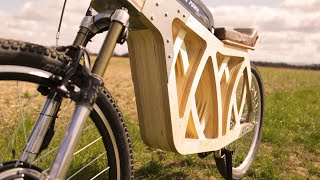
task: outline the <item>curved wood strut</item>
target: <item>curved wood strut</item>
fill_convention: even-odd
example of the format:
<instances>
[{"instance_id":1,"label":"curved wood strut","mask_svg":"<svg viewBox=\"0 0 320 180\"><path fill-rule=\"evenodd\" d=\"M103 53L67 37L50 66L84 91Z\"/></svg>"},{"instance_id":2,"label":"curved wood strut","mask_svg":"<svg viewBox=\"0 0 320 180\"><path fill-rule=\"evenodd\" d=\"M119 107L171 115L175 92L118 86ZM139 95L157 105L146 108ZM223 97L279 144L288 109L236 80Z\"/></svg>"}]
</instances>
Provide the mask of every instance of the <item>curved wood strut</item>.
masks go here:
<instances>
[{"instance_id":1,"label":"curved wood strut","mask_svg":"<svg viewBox=\"0 0 320 180\"><path fill-rule=\"evenodd\" d=\"M131 68L135 90L141 135L145 143L153 147L177 152L183 154L189 154L219 150L250 131L253 126L249 123L240 123L246 106L250 114L252 110L251 99L251 75L250 62L248 58L248 49L230 44L225 44L218 39L196 19L177 1L170 1L170 6L166 6L167 0L130 0L131 5L137 10L135 18L144 26L134 25L128 40ZM244 85L241 91L241 97L237 100L237 89L239 85Z\"/></svg>"}]
</instances>

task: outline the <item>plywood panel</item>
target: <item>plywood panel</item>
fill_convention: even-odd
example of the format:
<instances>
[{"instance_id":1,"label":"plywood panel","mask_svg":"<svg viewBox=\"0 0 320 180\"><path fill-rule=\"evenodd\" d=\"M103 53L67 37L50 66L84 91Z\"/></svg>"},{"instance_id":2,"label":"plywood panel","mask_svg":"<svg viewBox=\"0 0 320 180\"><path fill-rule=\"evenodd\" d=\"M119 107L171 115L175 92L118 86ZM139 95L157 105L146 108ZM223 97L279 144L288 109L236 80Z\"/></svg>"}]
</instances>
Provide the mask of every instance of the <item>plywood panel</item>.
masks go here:
<instances>
[{"instance_id":1,"label":"plywood panel","mask_svg":"<svg viewBox=\"0 0 320 180\"><path fill-rule=\"evenodd\" d=\"M170 115L169 109L167 87L167 78L165 74L165 59L163 51L162 52L163 47L158 45L164 43L153 37L157 36L150 30L138 30L140 31L135 31L130 34L128 42L129 48L130 60L135 91L139 120L141 120L139 124L143 139L145 143L151 146L155 146L162 149L171 149L169 142L172 137L168 138L169 133L171 130L171 124L165 119L170 119L169 115ZM151 53L145 53L147 52L153 52Z\"/></svg>"},{"instance_id":2,"label":"plywood panel","mask_svg":"<svg viewBox=\"0 0 320 180\"><path fill-rule=\"evenodd\" d=\"M248 49L237 45L221 42L195 18L176 1L170 1L170 7L165 0L145 0L139 19L145 26L146 30L133 30L130 34L128 42L131 66L136 96L140 127L143 139L149 146L186 154L196 153L219 150L244 134L247 125L240 124L240 119L242 115L246 100L250 101L251 76L250 63L248 56ZM241 95L237 99L237 86L242 84Z\"/></svg>"}]
</instances>

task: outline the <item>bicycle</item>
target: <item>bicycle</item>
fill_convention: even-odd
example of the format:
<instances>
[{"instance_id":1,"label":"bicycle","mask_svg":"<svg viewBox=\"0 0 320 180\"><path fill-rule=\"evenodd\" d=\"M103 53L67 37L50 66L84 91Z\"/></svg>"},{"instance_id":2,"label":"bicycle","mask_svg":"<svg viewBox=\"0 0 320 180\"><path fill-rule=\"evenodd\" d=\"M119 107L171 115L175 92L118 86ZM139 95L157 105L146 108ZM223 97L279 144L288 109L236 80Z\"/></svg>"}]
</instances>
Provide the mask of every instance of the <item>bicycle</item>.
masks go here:
<instances>
[{"instance_id":1,"label":"bicycle","mask_svg":"<svg viewBox=\"0 0 320 180\"><path fill-rule=\"evenodd\" d=\"M263 120L264 96L261 77L256 67L251 65L248 55L249 50L254 50L258 40L258 35L254 29L237 29L231 30L213 27L213 18L209 10L199 0L189 1L183 0L171 1L170 7L166 6L164 1L158 0L106 0L93 0L90 6L99 13L94 16L89 8L72 45L52 49L30 43L11 40L0 39L0 73L1 85L7 89L1 95L1 109L6 109L0 113L1 123L1 134L0 179L54 179L89 178L132 179L134 175L132 145L121 112L108 90L104 87L102 78L106 70L116 44L128 42L130 60L138 111L140 131L144 142L149 146L182 154L198 154L201 159L213 154L219 171L225 179L238 179L243 177L253 162L261 137ZM85 48L92 37L104 31L109 31L92 68L89 54ZM18 96L10 96L13 84L17 84ZM64 116L73 106L74 110L70 116ZM19 122L13 122L19 112ZM34 89L38 93L30 94L30 89ZM70 117L67 130L63 130L66 125ZM38 106L39 102L44 102L43 107ZM11 104L16 98L17 104ZM86 171L81 171L86 168L91 168Z\"/></svg>"}]
</instances>

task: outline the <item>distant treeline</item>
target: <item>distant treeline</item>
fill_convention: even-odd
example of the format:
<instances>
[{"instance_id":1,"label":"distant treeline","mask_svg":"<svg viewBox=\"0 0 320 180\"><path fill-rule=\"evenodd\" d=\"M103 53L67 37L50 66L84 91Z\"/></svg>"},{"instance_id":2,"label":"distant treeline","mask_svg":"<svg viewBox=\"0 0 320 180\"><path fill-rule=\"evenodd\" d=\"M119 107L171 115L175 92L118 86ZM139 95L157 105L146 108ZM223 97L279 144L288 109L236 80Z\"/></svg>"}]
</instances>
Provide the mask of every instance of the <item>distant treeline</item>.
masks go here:
<instances>
[{"instance_id":1,"label":"distant treeline","mask_svg":"<svg viewBox=\"0 0 320 180\"><path fill-rule=\"evenodd\" d=\"M301 65L295 65L284 63L279 63L267 62L253 61L252 63L258 66L271 67L288 68L294 69L298 69L315 70L320 70L320 64Z\"/></svg>"},{"instance_id":2,"label":"distant treeline","mask_svg":"<svg viewBox=\"0 0 320 180\"><path fill-rule=\"evenodd\" d=\"M284 63L278 63L268 62L256 61L252 61L252 63L258 66L271 67L285 68L296 69L314 70L320 71L320 64L316 64L302 65L296 65ZM118 57L129 57L129 53L121 54L114 53L113 56Z\"/></svg>"},{"instance_id":3,"label":"distant treeline","mask_svg":"<svg viewBox=\"0 0 320 180\"><path fill-rule=\"evenodd\" d=\"M119 57L129 57L129 54L127 53L121 55L114 53L114 56Z\"/></svg>"}]
</instances>

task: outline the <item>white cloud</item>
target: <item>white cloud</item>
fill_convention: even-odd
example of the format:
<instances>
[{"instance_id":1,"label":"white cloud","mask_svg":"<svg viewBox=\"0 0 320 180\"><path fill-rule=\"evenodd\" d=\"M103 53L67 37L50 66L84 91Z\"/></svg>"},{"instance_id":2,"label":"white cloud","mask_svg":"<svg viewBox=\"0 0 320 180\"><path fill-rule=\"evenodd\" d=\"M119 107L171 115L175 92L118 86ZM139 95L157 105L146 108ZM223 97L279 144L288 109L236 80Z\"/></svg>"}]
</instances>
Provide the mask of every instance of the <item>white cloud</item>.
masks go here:
<instances>
[{"instance_id":1,"label":"white cloud","mask_svg":"<svg viewBox=\"0 0 320 180\"><path fill-rule=\"evenodd\" d=\"M305 33L292 31L284 33L270 32L265 32L261 33L262 39L259 45L257 50L253 54L254 59L261 60L265 60L275 62L285 62L301 64L306 63L319 63L318 46L314 41L313 37L315 34L306 35ZM320 35L319 33L315 35Z\"/></svg>"},{"instance_id":2,"label":"white cloud","mask_svg":"<svg viewBox=\"0 0 320 180\"><path fill-rule=\"evenodd\" d=\"M291 0L285 0L281 3L281 7L286 8L292 10L306 12L314 12L319 11L320 4L320 0L309 0L305 1Z\"/></svg>"},{"instance_id":3,"label":"white cloud","mask_svg":"<svg viewBox=\"0 0 320 180\"><path fill-rule=\"evenodd\" d=\"M22 9L16 14L16 17L26 19L31 19L39 21L46 21L50 22L55 21L58 16L59 18L60 11L58 10L59 6L61 3L61 1L47 1L39 0L41 1L28 2L24 5Z\"/></svg>"},{"instance_id":4,"label":"white cloud","mask_svg":"<svg viewBox=\"0 0 320 180\"><path fill-rule=\"evenodd\" d=\"M251 54L254 59L261 60L301 63L320 63L320 12L318 9L320 6L320 0L299 1L293 0L285 0L277 6L267 6L263 4L244 6L237 5L229 6L218 6L210 9L214 12L215 26L240 27L255 27L259 29L262 38L257 50ZM0 9L0 21L4 24L0 30L1 37L17 39L48 45L54 45L58 23L60 16L63 0L49 1L51 0L35 0L27 3L19 10L15 13L4 11ZM89 4L90 0L82 0L80 4L78 0L68 0L65 15L62 25L60 43L62 45L71 44L78 30L78 27ZM97 52L104 38L105 34L95 37L88 47ZM122 47L117 47L117 52L126 52L126 46Z\"/></svg>"},{"instance_id":5,"label":"white cloud","mask_svg":"<svg viewBox=\"0 0 320 180\"><path fill-rule=\"evenodd\" d=\"M320 63L319 45L320 39L320 12L311 10L306 12L302 10L298 11L300 4L302 9L313 8L311 7L320 1L315 1L304 4L302 2L298 3L293 3L299 1L288 1L283 2L280 7L252 6L221 6L214 9L215 24L218 26L237 27L257 27L261 36L261 41L256 51L252 53L253 59L270 61L275 62L304 63Z\"/></svg>"},{"instance_id":6,"label":"white cloud","mask_svg":"<svg viewBox=\"0 0 320 180\"><path fill-rule=\"evenodd\" d=\"M34 1L28 2L16 13L6 12L0 10L0 21L5 23L4 28L0 29L1 38L2 37L21 40L51 46L56 44L56 34L61 13L62 6L64 1L60 0L53 1L47 0L38 0ZM68 45L72 43L77 33L80 24L90 3L90 0L82 0L80 4L78 0L68 0L63 20L60 37L59 45ZM93 43L89 43L88 48L92 51L98 52L106 34L106 33L95 36ZM126 52L126 46L117 46L115 51L121 54Z\"/></svg>"},{"instance_id":7,"label":"white cloud","mask_svg":"<svg viewBox=\"0 0 320 180\"><path fill-rule=\"evenodd\" d=\"M56 1L39 0L37 1L27 2L17 13L3 12L5 17L5 28L0 28L0 33L5 35L5 37L9 38L18 39L26 41L30 41L47 45L53 45L55 40L55 35L61 10L60 11L62 0ZM68 23L72 26L76 25L73 23Z\"/></svg>"},{"instance_id":8,"label":"white cloud","mask_svg":"<svg viewBox=\"0 0 320 180\"><path fill-rule=\"evenodd\" d=\"M217 25L240 26L257 26L263 30L272 31L292 30L305 32L316 31L320 30L320 20L319 22L320 15L320 11L314 12L296 12L290 9L276 8L267 7L259 6L250 6L246 7L242 6L235 6L231 7L225 6L217 7L214 12L215 21Z\"/></svg>"}]
</instances>

